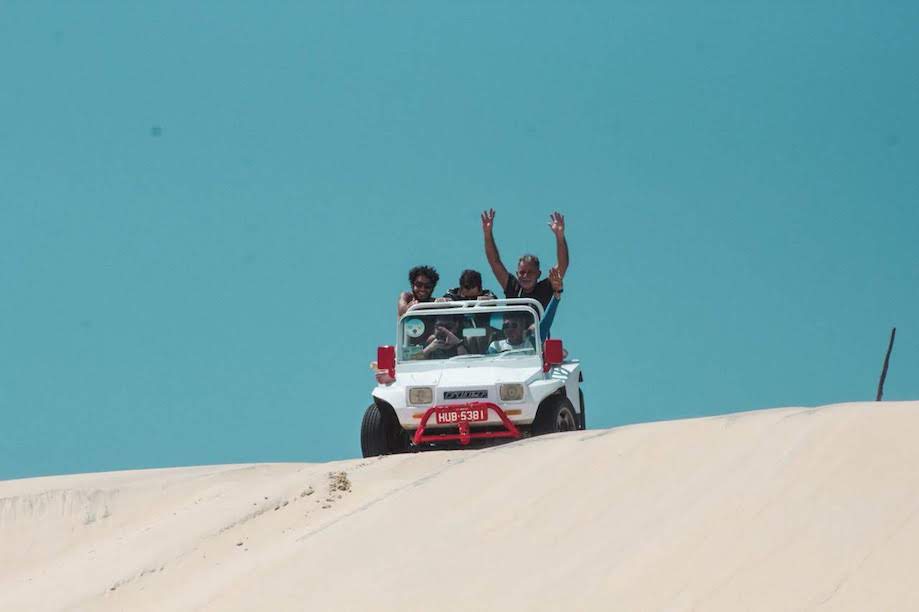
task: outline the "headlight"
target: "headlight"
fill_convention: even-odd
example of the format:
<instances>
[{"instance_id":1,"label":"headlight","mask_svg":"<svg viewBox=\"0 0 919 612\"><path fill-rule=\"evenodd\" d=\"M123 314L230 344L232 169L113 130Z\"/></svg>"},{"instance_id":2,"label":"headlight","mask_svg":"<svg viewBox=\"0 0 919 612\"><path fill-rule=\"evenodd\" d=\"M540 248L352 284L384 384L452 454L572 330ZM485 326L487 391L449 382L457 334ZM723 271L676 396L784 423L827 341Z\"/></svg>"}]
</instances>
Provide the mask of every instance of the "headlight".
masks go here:
<instances>
[{"instance_id":1,"label":"headlight","mask_svg":"<svg viewBox=\"0 0 919 612\"><path fill-rule=\"evenodd\" d=\"M409 389L409 403L413 405L432 404L433 396L433 392L431 388L427 387L416 387Z\"/></svg>"},{"instance_id":2,"label":"headlight","mask_svg":"<svg viewBox=\"0 0 919 612\"><path fill-rule=\"evenodd\" d=\"M524 395L524 388L522 384L518 384L503 384L499 386L499 396L502 401L518 401L523 399Z\"/></svg>"}]
</instances>

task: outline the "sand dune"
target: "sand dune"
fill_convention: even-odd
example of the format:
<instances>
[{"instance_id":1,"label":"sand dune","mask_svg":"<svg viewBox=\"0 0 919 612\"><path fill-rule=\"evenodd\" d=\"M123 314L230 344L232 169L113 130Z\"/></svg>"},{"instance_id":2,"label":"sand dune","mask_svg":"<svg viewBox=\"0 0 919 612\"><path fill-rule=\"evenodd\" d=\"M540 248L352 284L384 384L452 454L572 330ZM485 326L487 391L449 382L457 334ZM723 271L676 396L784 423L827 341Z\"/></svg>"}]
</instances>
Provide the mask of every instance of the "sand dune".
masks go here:
<instances>
[{"instance_id":1,"label":"sand dune","mask_svg":"<svg viewBox=\"0 0 919 612\"><path fill-rule=\"evenodd\" d=\"M911 578L919 556L919 402L890 402L779 409L542 437L480 451L438 452L321 464L258 464L77 475L0 482L0 610L272 610L276 609L359 610L891 610L919 610L919 588Z\"/></svg>"}]
</instances>

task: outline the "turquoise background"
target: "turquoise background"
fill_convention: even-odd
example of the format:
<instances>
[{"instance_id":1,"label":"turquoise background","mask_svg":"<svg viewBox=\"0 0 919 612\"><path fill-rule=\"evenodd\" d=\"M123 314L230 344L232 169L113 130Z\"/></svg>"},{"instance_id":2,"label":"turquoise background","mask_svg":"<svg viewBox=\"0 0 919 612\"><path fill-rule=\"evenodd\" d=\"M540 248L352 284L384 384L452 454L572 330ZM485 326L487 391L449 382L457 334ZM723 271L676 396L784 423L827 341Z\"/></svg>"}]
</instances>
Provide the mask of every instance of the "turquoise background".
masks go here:
<instances>
[{"instance_id":1,"label":"turquoise background","mask_svg":"<svg viewBox=\"0 0 919 612\"><path fill-rule=\"evenodd\" d=\"M919 4L911 2L704 2L700 3L370 2L4 2L0 11L0 478L116 469L253 461L317 461L359 456L359 422L374 382L368 367L378 344L394 342L395 301L411 265L430 262L442 272L441 293L454 285L463 267L476 267L496 290L483 253L479 211L495 207L497 243L509 268L525 250L540 255L545 273L556 257L547 215L556 208L566 214L572 264L553 331L583 363L592 427L774 407L873 399L891 326L899 327L885 398L919 399L919 77Z\"/></svg>"}]
</instances>

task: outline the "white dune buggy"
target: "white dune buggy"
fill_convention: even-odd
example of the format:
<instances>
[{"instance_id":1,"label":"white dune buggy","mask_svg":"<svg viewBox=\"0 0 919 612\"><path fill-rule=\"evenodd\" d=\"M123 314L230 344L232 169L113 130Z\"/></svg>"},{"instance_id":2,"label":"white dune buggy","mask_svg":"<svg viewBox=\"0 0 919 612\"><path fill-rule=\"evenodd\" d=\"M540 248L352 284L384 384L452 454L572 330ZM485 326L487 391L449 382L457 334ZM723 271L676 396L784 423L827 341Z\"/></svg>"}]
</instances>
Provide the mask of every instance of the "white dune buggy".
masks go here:
<instances>
[{"instance_id":1,"label":"white dune buggy","mask_svg":"<svg viewBox=\"0 0 919 612\"><path fill-rule=\"evenodd\" d=\"M586 428L580 362L567 359L560 339L543 340L540 325L544 314L540 303L529 298L416 304L397 323L397 346L379 346L376 368L378 384L372 393L373 403L366 409L361 426L361 445L364 458L427 448L446 448Z\"/></svg>"}]
</instances>

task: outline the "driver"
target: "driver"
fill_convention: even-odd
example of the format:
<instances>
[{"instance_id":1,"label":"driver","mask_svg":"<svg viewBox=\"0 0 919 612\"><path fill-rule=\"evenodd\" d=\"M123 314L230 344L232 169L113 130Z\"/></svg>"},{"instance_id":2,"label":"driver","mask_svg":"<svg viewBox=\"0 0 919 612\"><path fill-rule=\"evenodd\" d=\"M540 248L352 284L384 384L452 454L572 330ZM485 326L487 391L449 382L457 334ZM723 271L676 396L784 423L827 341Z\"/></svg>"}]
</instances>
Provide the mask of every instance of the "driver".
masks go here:
<instances>
[{"instance_id":1,"label":"driver","mask_svg":"<svg viewBox=\"0 0 919 612\"><path fill-rule=\"evenodd\" d=\"M495 354L511 350L522 349L535 349L534 341L529 329L530 323L528 315L521 312L506 313L502 327L505 335L504 339L494 341L488 346L487 354Z\"/></svg>"},{"instance_id":2,"label":"driver","mask_svg":"<svg viewBox=\"0 0 919 612\"><path fill-rule=\"evenodd\" d=\"M434 333L430 335L422 352L423 359L445 359L459 355L468 354L461 337L460 327L461 323L460 317L454 316L438 316L434 325Z\"/></svg>"}]
</instances>

